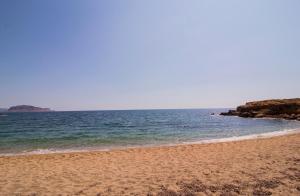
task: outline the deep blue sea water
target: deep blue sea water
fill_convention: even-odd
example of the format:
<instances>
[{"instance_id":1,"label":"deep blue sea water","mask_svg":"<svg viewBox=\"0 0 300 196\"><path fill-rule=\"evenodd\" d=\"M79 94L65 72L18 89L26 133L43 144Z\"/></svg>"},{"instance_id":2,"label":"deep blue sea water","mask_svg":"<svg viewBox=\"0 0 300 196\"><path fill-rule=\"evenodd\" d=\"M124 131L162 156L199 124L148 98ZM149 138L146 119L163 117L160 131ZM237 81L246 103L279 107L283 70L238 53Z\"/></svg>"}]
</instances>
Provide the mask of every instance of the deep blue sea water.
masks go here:
<instances>
[{"instance_id":1,"label":"deep blue sea water","mask_svg":"<svg viewBox=\"0 0 300 196\"><path fill-rule=\"evenodd\" d=\"M144 110L110 111L90 111L68 112L23 113L7 113L0 115L0 154L21 153L86 150L93 149L106 149L154 145L165 145L199 141L213 139L227 138L294 129L300 128L300 122L275 119L250 119L215 115L211 115L212 112L217 113L228 109L184 109L180 110Z\"/></svg>"}]
</instances>

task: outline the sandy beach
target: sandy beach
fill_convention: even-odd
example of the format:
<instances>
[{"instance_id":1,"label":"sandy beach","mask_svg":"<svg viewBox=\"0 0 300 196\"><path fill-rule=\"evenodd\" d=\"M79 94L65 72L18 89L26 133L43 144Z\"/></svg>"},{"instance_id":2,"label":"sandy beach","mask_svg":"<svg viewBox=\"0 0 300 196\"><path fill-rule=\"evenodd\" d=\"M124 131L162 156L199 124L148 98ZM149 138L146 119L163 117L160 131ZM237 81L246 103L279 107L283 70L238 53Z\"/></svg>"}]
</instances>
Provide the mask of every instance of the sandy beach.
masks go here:
<instances>
[{"instance_id":1,"label":"sandy beach","mask_svg":"<svg viewBox=\"0 0 300 196\"><path fill-rule=\"evenodd\" d=\"M268 138L218 143L185 145L168 147L139 148L123 150L116 150L105 152L91 152L18 156L0 157L0 195L272 195L300 195L300 134L287 135Z\"/></svg>"}]
</instances>

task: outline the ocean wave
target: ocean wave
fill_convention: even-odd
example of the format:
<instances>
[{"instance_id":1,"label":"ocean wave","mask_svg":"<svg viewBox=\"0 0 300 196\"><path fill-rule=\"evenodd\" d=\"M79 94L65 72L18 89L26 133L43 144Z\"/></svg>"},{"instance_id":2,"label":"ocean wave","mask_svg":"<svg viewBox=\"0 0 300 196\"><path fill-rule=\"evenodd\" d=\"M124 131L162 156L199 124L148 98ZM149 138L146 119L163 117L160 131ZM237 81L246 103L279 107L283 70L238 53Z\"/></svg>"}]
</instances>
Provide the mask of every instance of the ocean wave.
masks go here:
<instances>
[{"instance_id":1,"label":"ocean wave","mask_svg":"<svg viewBox=\"0 0 300 196\"><path fill-rule=\"evenodd\" d=\"M279 131L270 132L257 134L253 134L241 136L225 137L226 138L211 139L203 140L188 142L175 143L163 144L151 144L135 146L115 146L110 148L92 147L88 147L65 149L38 149L31 151L26 151L15 153L0 153L0 157L3 156L23 156L30 155L53 154L71 153L90 152L118 150L129 149L138 148L157 147L172 146L176 146L194 144L199 144L218 143L227 142L238 141L254 139L270 138L273 137L286 135L300 133L300 128L296 128L298 129L287 129Z\"/></svg>"},{"instance_id":2,"label":"ocean wave","mask_svg":"<svg viewBox=\"0 0 300 196\"><path fill-rule=\"evenodd\" d=\"M0 157L3 156L19 156L34 155L51 154L56 154L73 153L87 152L100 151L108 151L111 149L103 148L99 148L93 149L89 148L75 149L55 149L49 148L51 149L38 149L30 151L26 151L14 153L5 153L1 154L0 152Z\"/></svg>"},{"instance_id":3,"label":"ocean wave","mask_svg":"<svg viewBox=\"0 0 300 196\"><path fill-rule=\"evenodd\" d=\"M296 128L298 129L287 129L279 131L270 132L264 133L254 134L239 136L235 136L223 138L213 139L202 140L190 142L183 142L183 144L198 144L215 143L226 142L237 141L253 139L268 138L279 136L281 136L291 134L300 133L300 129Z\"/></svg>"}]
</instances>

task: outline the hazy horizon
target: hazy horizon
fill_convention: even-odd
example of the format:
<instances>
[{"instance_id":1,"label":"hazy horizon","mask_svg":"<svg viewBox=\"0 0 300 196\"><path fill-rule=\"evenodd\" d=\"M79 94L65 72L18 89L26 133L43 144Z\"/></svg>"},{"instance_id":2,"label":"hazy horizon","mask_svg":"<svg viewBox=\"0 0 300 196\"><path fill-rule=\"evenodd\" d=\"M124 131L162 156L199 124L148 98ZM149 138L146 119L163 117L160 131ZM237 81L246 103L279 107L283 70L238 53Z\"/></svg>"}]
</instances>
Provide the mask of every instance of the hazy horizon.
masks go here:
<instances>
[{"instance_id":1,"label":"hazy horizon","mask_svg":"<svg viewBox=\"0 0 300 196\"><path fill-rule=\"evenodd\" d=\"M11 106L24 104L50 108L54 110L104 110L149 109L212 108L232 108L249 101L279 98L293 98L300 97L300 23L300 1L292 0L240 1L236 0L222 1L200 1L196 0L184 1L175 0L159 1L118 0L108 1L80 1L60 0L44 1L30 0L26 1L2 0L0 6L0 108L7 108Z\"/></svg>"},{"instance_id":2,"label":"hazy horizon","mask_svg":"<svg viewBox=\"0 0 300 196\"><path fill-rule=\"evenodd\" d=\"M8 109L13 106L25 105L51 109L52 111L61 112L69 112L75 111L73 112L80 111L121 111L140 110L196 110L203 109L203 110L207 109L211 110L209 109L234 109L238 106L243 105L247 102L243 102L234 106L228 107L189 107L175 108L169 107L171 108L165 108L161 107L157 108L118 108L108 108L104 109L99 108L89 109L59 109L57 110L49 107L36 105L28 104L18 104L5 107L0 107L0 109ZM251 100L254 101L263 101L261 100ZM283 99L285 99L284 97ZM250 99L249 101L251 101Z\"/></svg>"},{"instance_id":3,"label":"hazy horizon","mask_svg":"<svg viewBox=\"0 0 300 196\"><path fill-rule=\"evenodd\" d=\"M50 108L52 111L49 112L78 112L101 111L128 111L151 110L210 110L217 109L215 110L222 109L233 109L236 107L228 107L216 108L212 107L210 108L137 108L129 109L131 108L125 109L127 108L121 109L86 109L78 110L74 109L66 110L53 110ZM1 109L9 109L9 107L2 107ZM38 107L40 106L35 106ZM27 113L26 111L25 113ZM34 111L33 113L35 113ZM43 111L42 113L44 113Z\"/></svg>"}]
</instances>

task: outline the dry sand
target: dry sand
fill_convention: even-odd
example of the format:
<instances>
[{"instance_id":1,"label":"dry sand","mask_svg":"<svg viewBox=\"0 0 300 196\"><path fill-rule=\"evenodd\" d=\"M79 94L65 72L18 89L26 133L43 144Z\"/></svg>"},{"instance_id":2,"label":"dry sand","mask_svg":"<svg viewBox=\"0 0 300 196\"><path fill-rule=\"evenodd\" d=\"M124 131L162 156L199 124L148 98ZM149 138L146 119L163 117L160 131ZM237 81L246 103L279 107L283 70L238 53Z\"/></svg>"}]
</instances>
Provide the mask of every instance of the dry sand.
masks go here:
<instances>
[{"instance_id":1,"label":"dry sand","mask_svg":"<svg viewBox=\"0 0 300 196\"><path fill-rule=\"evenodd\" d=\"M295 134L270 138L209 144L200 144L166 147L141 148L103 152L70 153L4 157L0 157L0 195L7 195L138 195L240 195L300 195L300 134Z\"/></svg>"}]
</instances>

